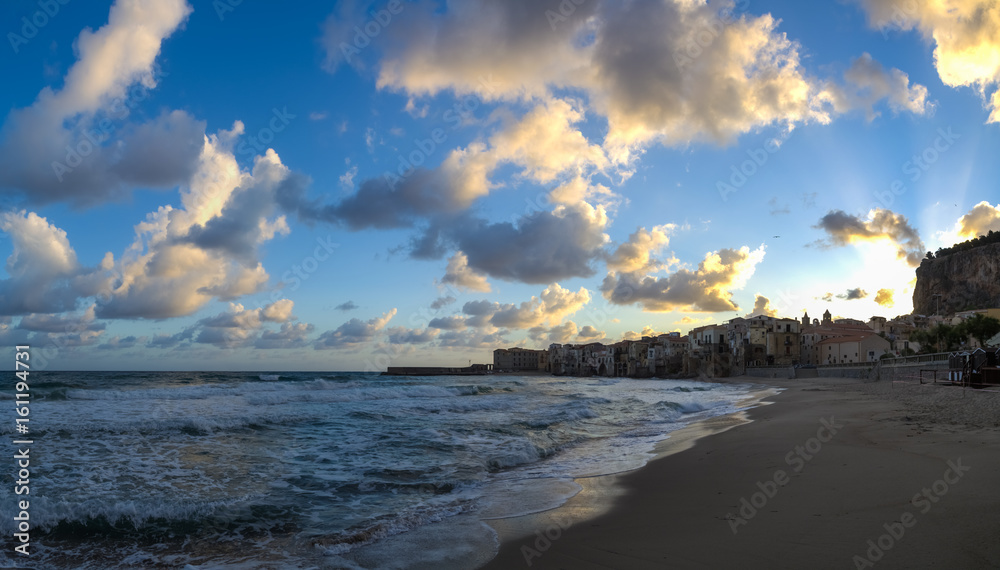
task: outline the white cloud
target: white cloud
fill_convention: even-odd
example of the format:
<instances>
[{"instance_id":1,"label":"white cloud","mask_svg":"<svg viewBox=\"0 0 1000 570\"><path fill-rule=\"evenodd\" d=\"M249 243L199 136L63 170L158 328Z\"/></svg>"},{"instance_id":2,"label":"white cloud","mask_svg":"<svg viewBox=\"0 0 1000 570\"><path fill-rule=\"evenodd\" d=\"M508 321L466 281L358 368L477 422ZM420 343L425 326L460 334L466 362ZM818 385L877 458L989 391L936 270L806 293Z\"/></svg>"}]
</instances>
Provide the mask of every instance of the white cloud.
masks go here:
<instances>
[{"instance_id":1,"label":"white cloud","mask_svg":"<svg viewBox=\"0 0 1000 570\"><path fill-rule=\"evenodd\" d=\"M316 350L336 348L356 348L362 345L372 344L380 333L384 330L389 321L395 316L397 311L395 308L379 317L364 321L354 317L336 329L325 332L317 339L313 346Z\"/></svg>"},{"instance_id":2,"label":"white cloud","mask_svg":"<svg viewBox=\"0 0 1000 570\"><path fill-rule=\"evenodd\" d=\"M752 275L765 254L763 245L752 252L746 245L739 250L725 249L707 254L696 270L680 269L669 275L662 277L641 273L609 273L602 284L603 296L614 304L622 305L639 304L645 311L662 312L681 310L692 312L715 312L734 311L739 308L732 300L732 291L741 289Z\"/></svg>"},{"instance_id":3,"label":"white cloud","mask_svg":"<svg viewBox=\"0 0 1000 570\"><path fill-rule=\"evenodd\" d=\"M387 30L393 41L387 42L377 85L416 95L431 95L450 90L459 95L472 93L487 101L545 99L566 87L584 91L590 108L607 119L609 130L603 145L615 163L626 163L652 141L681 146L697 139L725 143L762 126L831 121L832 115L852 108L846 104L830 109L827 82L808 75L800 64L800 46L778 30L779 21L769 14L757 16L746 13L735 19L719 16L733 8L733 2L670 0L651 2L587 2L577 6L571 18L553 28L545 15L550 6L526 0L499 2L474 0L449 4L446 11L422 10ZM879 77L870 74L859 87L876 97L874 87L887 82L893 89L877 93L899 107L923 113L915 98L899 94L919 95L919 89L896 85L901 75L891 71ZM868 98L857 102L867 107L876 99Z\"/></svg>"},{"instance_id":4,"label":"white cloud","mask_svg":"<svg viewBox=\"0 0 1000 570\"><path fill-rule=\"evenodd\" d=\"M53 313L74 310L79 296L96 293L111 276L104 273L111 261L108 257L99 268L85 268L81 266L65 232L34 212L21 211L0 213L0 228L12 238L13 252L6 260L6 268L9 278L0 282L0 315L13 315L29 313Z\"/></svg>"},{"instance_id":5,"label":"white cloud","mask_svg":"<svg viewBox=\"0 0 1000 570\"><path fill-rule=\"evenodd\" d=\"M982 201L974 206L969 212L961 217L956 226L956 232L960 238L969 239L988 234L991 231L996 232L1000 232L1000 203L995 206L986 201Z\"/></svg>"},{"instance_id":6,"label":"white cloud","mask_svg":"<svg viewBox=\"0 0 1000 570\"><path fill-rule=\"evenodd\" d=\"M867 10L871 26L882 29L886 35L893 30L917 30L934 45L934 64L943 83L951 87L971 87L979 92L990 111L989 122L1000 122L1000 91L996 90L1000 78L1000 6L993 0L938 0L934 1L860 0Z\"/></svg>"},{"instance_id":7,"label":"white cloud","mask_svg":"<svg viewBox=\"0 0 1000 570\"><path fill-rule=\"evenodd\" d=\"M640 271L648 272L659 270L660 262L653 256L669 244L669 234L676 229L675 225L669 224L654 227L650 231L640 227L632 234L626 242L619 245L609 257L607 261L608 270L629 273Z\"/></svg>"},{"instance_id":8,"label":"white cloud","mask_svg":"<svg viewBox=\"0 0 1000 570\"><path fill-rule=\"evenodd\" d=\"M251 172L241 171L231 151L231 146L244 129L238 121L231 130L207 137L198 170L189 186L182 190L180 208L161 207L136 226L136 239L115 266L118 278L98 306L98 316L112 318L164 318L191 314L214 298L226 301L261 291L269 277L258 258L260 245L289 230L284 216L278 213L278 192L297 180L272 149L257 158Z\"/></svg>"},{"instance_id":9,"label":"white cloud","mask_svg":"<svg viewBox=\"0 0 1000 570\"><path fill-rule=\"evenodd\" d=\"M233 348L249 346L260 348L288 348L304 345L304 335L313 330L313 326L303 323L291 323L296 318L291 314L294 304L290 299L281 299L266 306L254 309L246 309L242 304L230 303L228 312L201 319L187 331L185 336L192 337L196 343L211 344L221 348ZM264 330L265 325L270 322L283 324L279 331Z\"/></svg>"},{"instance_id":10,"label":"white cloud","mask_svg":"<svg viewBox=\"0 0 1000 570\"><path fill-rule=\"evenodd\" d=\"M576 292L561 287L558 283L554 283L542 291L540 295L518 305L512 304L503 304L497 306L490 319L490 324L499 328L505 328L526 329L542 325L555 326L561 323L564 318L575 313L584 307L592 299L589 291L582 287Z\"/></svg>"},{"instance_id":11,"label":"white cloud","mask_svg":"<svg viewBox=\"0 0 1000 570\"><path fill-rule=\"evenodd\" d=\"M912 268L918 266L926 251L918 231L912 227L906 217L885 209L873 209L865 220L838 210L831 211L823 217L816 227L825 231L829 236L829 243L820 242L824 245L841 246L863 242L889 242L897 249L899 259L905 259Z\"/></svg>"},{"instance_id":12,"label":"white cloud","mask_svg":"<svg viewBox=\"0 0 1000 570\"><path fill-rule=\"evenodd\" d=\"M65 76L60 89L44 88L30 107L10 111L0 133L0 185L24 194L34 204L65 200L84 206L119 198L133 186L170 187L187 179L200 153L205 125L182 111L165 112L148 123L138 125L127 122L131 107L166 74L154 67L163 40L168 37L185 21L192 8L183 0L150 1L118 0L111 8L107 24L95 31L84 30L75 43L78 59Z\"/></svg>"},{"instance_id":13,"label":"white cloud","mask_svg":"<svg viewBox=\"0 0 1000 570\"><path fill-rule=\"evenodd\" d=\"M461 289L482 292L491 292L491 287L485 275L483 275L473 270L468 267L468 259L466 255L459 250L449 259L445 274L440 281L443 283L452 284Z\"/></svg>"}]
</instances>

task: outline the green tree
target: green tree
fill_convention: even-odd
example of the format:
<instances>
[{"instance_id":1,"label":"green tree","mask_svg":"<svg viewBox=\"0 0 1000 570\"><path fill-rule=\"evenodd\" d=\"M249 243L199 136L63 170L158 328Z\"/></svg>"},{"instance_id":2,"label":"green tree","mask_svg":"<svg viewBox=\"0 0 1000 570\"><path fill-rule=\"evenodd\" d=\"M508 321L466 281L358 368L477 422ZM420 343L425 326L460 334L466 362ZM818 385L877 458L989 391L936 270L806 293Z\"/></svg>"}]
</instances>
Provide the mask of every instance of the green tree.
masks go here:
<instances>
[{"instance_id":1,"label":"green tree","mask_svg":"<svg viewBox=\"0 0 1000 570\"><path fill-rule=\"evenodd\" d=\"M962 336L971 336L979 341L980 346L985 346L987 340L1000 332L1000 320L977 313L956 327L961 329Z\"/></svg>"}]
</instances>

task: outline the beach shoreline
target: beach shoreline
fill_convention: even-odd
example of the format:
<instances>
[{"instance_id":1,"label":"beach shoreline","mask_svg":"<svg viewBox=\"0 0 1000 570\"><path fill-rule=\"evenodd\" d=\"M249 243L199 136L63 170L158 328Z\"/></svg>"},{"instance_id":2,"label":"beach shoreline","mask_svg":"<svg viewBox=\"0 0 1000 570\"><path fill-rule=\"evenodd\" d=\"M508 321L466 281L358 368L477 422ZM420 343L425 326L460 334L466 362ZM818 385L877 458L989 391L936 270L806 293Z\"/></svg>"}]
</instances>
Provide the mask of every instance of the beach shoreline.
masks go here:
<instances>
[{"instance_id":1,"label":"beach shoreline","mask_svg":"<svg viewBox=\"0 0 1000 570\"><path fill-rule=\"evenodd\" d=\"M481 568L691 568L739 565L743 567L933 567L987 568L1000 566L1000 546L994 540L1000 530L1000 500L994 499L1000 458L992 451L1000 447L996 394L966 394L943 387L868 384L848 379L774 380L742 377L716 380L782 388L748 411L696 422L670 435L658 457L639 470L576 481L585 489L557 509L523 517L488 522L502 542L497 556Z\"/></svg>"}]
</instances>

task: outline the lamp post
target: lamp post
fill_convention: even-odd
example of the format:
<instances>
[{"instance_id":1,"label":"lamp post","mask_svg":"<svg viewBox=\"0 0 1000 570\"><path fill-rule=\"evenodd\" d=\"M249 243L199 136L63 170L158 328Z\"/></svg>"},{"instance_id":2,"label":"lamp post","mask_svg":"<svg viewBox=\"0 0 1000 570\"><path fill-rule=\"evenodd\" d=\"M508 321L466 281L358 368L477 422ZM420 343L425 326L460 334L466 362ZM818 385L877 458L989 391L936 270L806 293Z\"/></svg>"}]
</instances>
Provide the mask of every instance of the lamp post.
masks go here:
<instances>
[{"instance_id":1,"label":"lamp post","mask_svg":"<svg viewBox=\"0 0 1000 570\"><path fill-rule=\"evenodd\" d=\"M935 315L940 317L940 298L943 296L940 294L933 294L932 296L936 298L936 310ZM941 347L940 342L940 329L936 327L938 331L937 340L937 347L939 351Z\"/></svg>"}]
</instances>

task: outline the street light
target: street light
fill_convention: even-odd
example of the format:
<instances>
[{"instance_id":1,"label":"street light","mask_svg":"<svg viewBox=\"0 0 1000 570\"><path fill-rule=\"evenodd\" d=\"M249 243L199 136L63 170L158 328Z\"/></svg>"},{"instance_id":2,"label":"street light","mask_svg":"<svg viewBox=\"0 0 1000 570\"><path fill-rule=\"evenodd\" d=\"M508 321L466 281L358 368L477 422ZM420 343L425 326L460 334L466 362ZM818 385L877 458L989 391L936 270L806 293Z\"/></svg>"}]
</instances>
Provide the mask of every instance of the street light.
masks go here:
<instances>
[{"instance_id":1,"label":"street light","mask_svg":"<svg viewBox=\"0 0 1000 570\"><path fill-rule=\"evenodd\" d=\"M940 294L934 294L931 296L936 298L937 307L935 315L940 317L940 298L943 296ZM936 330L938 331L937 340L937 348L939 351L941 347L940 340L940 330L939 326L935 326Z\"/></svg>"}]
</instances>

